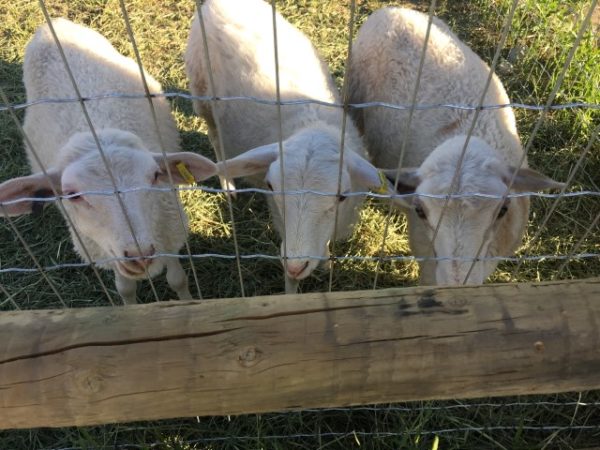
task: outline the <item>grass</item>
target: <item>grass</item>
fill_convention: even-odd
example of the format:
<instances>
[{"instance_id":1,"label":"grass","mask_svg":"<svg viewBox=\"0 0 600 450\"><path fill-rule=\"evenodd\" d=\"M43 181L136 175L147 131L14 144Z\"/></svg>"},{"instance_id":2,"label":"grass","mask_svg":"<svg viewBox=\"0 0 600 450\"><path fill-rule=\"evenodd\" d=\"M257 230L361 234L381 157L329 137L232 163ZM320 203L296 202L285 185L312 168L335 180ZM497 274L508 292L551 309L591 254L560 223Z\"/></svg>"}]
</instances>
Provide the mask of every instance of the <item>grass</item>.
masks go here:
<instances>
[{"instance_id":1,"label":"grass","mask_svg":"<svg viewBox=\"0 0 600 450\"><path fill-rule=\"evenodd\" d=\"M456 409L447 408L465 402L410 404L411 411L398 411L382 406L375 411L323 411L226 418L219 417L74 429L0 432L0 448L99 447L123 443L140 444L158 442L161 449L334 448L432 448L434 436L419 433L429 430L511 426L508 430L466 431L440 434L439 448L572 448L590 446L599 442L598 432L572 429L555 433L528 431L519 427L533 425L579 426L600 424L598 407L563 405L580 397L576 394L522 399L528 401L556 401L563 406L478 406ZM521 0L497 70L513 101L543 105L553 88L590 1ZM166 90L187 91L182 58L194 4L189 0L133 0L126 2L145 68L161 81ZM578 109L550 113L533 140L529 155L530 165L559 180L565 180L599 122L598 110ZM341 86L347 47L349 10L345 2L333 0L281 0L276 3L284 16L306 33L318 47ZM600 210L600 201L589 198L563 199L537 241L531 239L554 200L534 200L529 226L520 255L568 254ZM14 103L25 101L21 69L24 45L44 18L35 1L0 2L0 83ZM436 12L487 62L492 60L510 0L439 1ZM193 231L189 242L194 253L234 254L231 223L224 197L195 191L181 194ZM21 217L14 222L43 266L77 261L63 221L56 208L48 208L41 217ZM133 53L116 0L48 0L48 8L53 16L65 16L101 31L126 56ZM598 33L585 34L555 101L600 103L600 55ZM268 211L260 194L239 195L233 206L241 253L278 254L277 237L270 224ZM52 270L46 273L70 307L108 304L91 269ZM386 208L377 202L368 202L352 239L335 247L337 255L373 255L380 251ZM47 282L37 273L23 274L0 274L0 283L23 309L61 307ZM241 295L235 263L229 260L201 259L195 262L204 298L224 298ZM280 263L261 259L242 261L242 274L247 295L273 294L283 291ZM19 133L7 113L0 113L1 180L27 173L27 166ZM213 157L203 122L193 114L190 102L177 99L172 103L184 148ZM373 286L375 263L368 261L351 261L335 264L333 290L367 289ZM560 261L525 262L514 275L515 264L501 264L491 281L533 281L554 279ZM35 267L5 221L0 221L0 267ZM378 281L378 287L404 286L418 283L415 264L384 263ZM597 142L574 179L573 189L600 190L600 147ZM385 252L397 255L409 255L404 217L393 215ZM599 259L573 261L562 276L568 278L584 278L600 274ZM518 125L524 144L528 142L539 113L516 109ZM302 285L304 291L328 290L329 274L323 270ZM379 0L365 0L358 3L358 24L363 22L370 12L391 2ZM578 251L600 253L600 234L597 227ZM161 277L155 281L160 298L172 295ZM363 437L359 432L410 433L398 436ZM142 301L154 301L147 283L138 291ZM317 437L269 439L267 435L313 434ZM228 436L227 441L184 443L193 439ZM329 436L327 432L345 432L358 431L357 436ZM597 392L581 396L585 402L599 401ZM1 295L0 309L13 309L12 304ZM426 11L428 2L414 1L411 6ZM116 297L109 273L102 277ZM599 27L600 15L596 11L593 27Z\"/></svg>"}]
</instances>

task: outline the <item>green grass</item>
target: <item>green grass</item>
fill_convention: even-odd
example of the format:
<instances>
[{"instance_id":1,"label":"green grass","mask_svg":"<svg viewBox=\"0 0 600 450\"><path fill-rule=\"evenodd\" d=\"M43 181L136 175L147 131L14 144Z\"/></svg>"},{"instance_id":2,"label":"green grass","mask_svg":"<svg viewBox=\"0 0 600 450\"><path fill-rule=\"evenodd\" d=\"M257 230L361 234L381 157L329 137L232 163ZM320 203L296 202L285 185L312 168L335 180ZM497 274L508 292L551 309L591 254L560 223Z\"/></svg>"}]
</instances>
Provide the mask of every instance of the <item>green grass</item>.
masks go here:
<instances>
[{"instance_id":1,"label":"green grass","mask_svg":"<svg viewBox=\"0 0 600 450\"><path fill-rule=\"evenodd\" d=\"M192 419L76 429L0 432L0 448L91 447L123 443L163 442L158 448L172 449L321 448L360 448L381 449L432 448L433 437L424 435L417 439L419 431L450 428L537 425L594 425L600 423L598 408L558 406L475 407L464 409L419 410L415 403L411 412L391 411L382 406L378 412L312 412L219 418ZM552 90L590 1L521 0L497 71L514 102L544 104ZM145 67L169 90L187 90L182 58L194 4L191 0L133 0L126 2ZM532 143L529 157L530 165L559 180L565 180L599 122L598 110L580 109L551 112ZM346 3L334 0L279 0L277 4L282 14L310 36L328 62L339 86L343 78L347 47L349 11ZM534 200L529 228L520 255L568 254L600 209L600 201L580 198L562 200L537 242L530 240L553 200ZM43 18L36 1L0 1L0 83L13 103L25 101L21 69L24 46ZM502 23L512 1L507 0L438 1L437 13L489 63L496 49ZM456 432L440 435L439 448L570 448L591 446L600 440L598 433L573 430L555 433L505 430ZM232 231L225 197L190 191L182 196L192 226L191 251L234 254ZM14 221L43 266L79 261L72 249L63 220L55 208L48 208L41 217L23 217ZM64 16L100 30L123 53L133 56L117 0L52 0L47 3L52 16ZM600 54L598 33L586 33L555 101L600 103ZM241 253L278 254L278 244L262 195L239 195L233 206ZM108 304L90 268L57 270L46 273L71 307ZM386 207L371 200L365 209L352 239L335 247L336 255L376 255L381 245ZM38 273L26 274L0 274L0 283L23 309L61 307L49 285ZM241 295L236 267L233 261L199 259L195 264L204 298L224 298ZM28 173L20 136L7 113L0 113L0 180ZM278 261L246 260L241 265L247 295L275 294L283 290L282 272ZM203 122L193 114L190 102L178 99L172 103L185 148L213 157ZM375 266L374 262L352 261L335 264L333 290L369 289L373 285ZM532 281L553 279L560 262L550 260L523 264L515 275L513 263L501 264L491 281ZM0 267L35 267L4 220L0 222ZM415 264L384 263L378 281L378 287L404 286L418 283ZM600 147L597 142L581 170L575 175L573 189L600 190ZM409 255L404 217L393 215L385 253ZM573 261L562 277L583 278L600 274L600 260ZM539 113L517 109L516 114L523 143L527 143ZM330 438L326 433L354 431L408 433L412 435L371 438L358 437ZM329 273L323 270L302 285L303 292L328 290ZM362 23L370 12L390 2L379 0L359 1L357 23ZM578 251L600 253L600 233L596 228ZM232 437L231 441L186 446L180 442L214 436ZM316 438L272 440L258 436L300 434L317 434ZM172 295L161 276L155 280L159 297L165 299ZM562 402L579 398L576 394L530 399ZM144 302L155 300L144 282L138 293ZM597 392L584 394L583 401L599 401ZM110 274L104 272L103 278L116 298ZM0 309L13 309L12 304L1 295ZM426 11L428 2L415 1L411 6ZM599 27L600 14L596 11L593 27ZM234 437L251 436L251 441L236 441ZM437 406L455 405L460 402L444 402Z\"/></svg>"}]
</instances>

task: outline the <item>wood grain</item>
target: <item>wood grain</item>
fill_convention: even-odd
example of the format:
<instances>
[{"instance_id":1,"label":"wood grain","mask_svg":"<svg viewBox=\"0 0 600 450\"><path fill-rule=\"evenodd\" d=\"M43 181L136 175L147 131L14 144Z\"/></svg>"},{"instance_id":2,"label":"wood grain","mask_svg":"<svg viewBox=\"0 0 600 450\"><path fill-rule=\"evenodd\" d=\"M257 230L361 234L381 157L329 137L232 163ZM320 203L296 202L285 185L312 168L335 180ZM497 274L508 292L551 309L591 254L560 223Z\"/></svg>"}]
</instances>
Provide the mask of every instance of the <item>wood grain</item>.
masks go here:
<instances>
[{"instance_id":1,"label":"wood grain","mask_svg":"<svg viewBox=\"0 0 600 450\"><path fill-rule=\"evenodd\" d=\"M326 407L400 401L548 393L600 388L599 368L600 278L579 281L450 288L414 288L163 303L117 307L9 312L0 313L0 428L59 427L201 415L235 414L315 407Z\"/></svg>"}]
</instances>

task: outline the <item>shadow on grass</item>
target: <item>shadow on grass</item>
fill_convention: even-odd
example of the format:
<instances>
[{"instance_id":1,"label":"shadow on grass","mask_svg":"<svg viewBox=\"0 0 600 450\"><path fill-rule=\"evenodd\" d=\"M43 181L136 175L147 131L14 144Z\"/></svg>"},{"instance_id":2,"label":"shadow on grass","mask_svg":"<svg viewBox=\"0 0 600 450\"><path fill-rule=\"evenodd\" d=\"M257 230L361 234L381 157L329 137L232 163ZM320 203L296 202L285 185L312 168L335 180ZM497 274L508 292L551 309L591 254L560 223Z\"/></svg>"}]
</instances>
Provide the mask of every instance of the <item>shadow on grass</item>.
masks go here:
<instances>
[{"instance_id":1,"label":"shadow on grass","mask_svg":"<svg viewBox=\"0 0 600 450\"><path fill-rule=\"evenodd\" d=\"M45 270L43 274L38 271L36 262L44 268L70 263L81 263L81 259L74 251L65 221L55 205L50 205L38 216L24 216L8 219L0 216L0 241L4 243L0 248L0 270L20 269L20 271L11 270L0 273L0 283L9 296L0 295L0 308L6 310L15 309L14 302L22 309L62 308L65 303L68 307L108 305L109 300L91 267ZM21 136L17 126L7 110L0 113L0 146L2 153L2 163L0 167L0 182L18 176L26 175L30 172ZM21 65L0 60L0 80L12 104L25 102L25 92L21 81L22 75ZM174 297L162 275L153 280L160 300ZM112 271L100 271L101 277L115 303L119 304L120 300L114 288ZM142 281L138 290L139 301L146 302L156 300L147 281ZM25 109L16 112L22 124ZM25 248L18 235L25 241L31 252ZM17 233L13 229L11 223L16 227Z\"/></svg>"},{"instance_id":2,"label":"shadow on grass","mask_svg":"<svg viewBox=\"0 0 600 450\"><path fill-rule=\"evenodd\" d=\"M6 243L0 247L0 263L2 269L13 268L34 268L35 264L10 225L11 221L28 245L39 262L43 266L56 264L58 255L62 255L59 260L73 260L75 256L70 246L70 242L64 222L54 207L49 207L38 217L25 216L11 219L0 217L0 241ZM38 272L26 273L9 272L0 274L0 283L22 309L37 308L61 307L60 301L48 283ZM0 150L2 154L2 163L0 167L0 182L14 177L29 174L29 167L18 128L9 112L4 110L0 115ZM17 104L25 101L25 93L22 81L22 69L21 64L0 60L0 82L11 104ZM67 285L71 284L68 274L75 275L72 271L47 272L48 279L59 292L64 292L65 299L69 298ZM3 295L2 309L14 309L13 305ZM16 114L22 123L24 110L18 110ZM84 295L86 290L79 286L76 291Z\"/></svg>"},{"instance_id":3,"label":"shadow on grass","mask_svg":"<svg viewBox=\"0 0 600 450\"><path fill-rule=\"evenodd\" d=\"M17 127L8 111L0 112L0 150L2 157L2 163L0 166L0 182L17 175L22 174L27 172L27 163L24 152L22 148L21 137L18 131ZM0 59L0 86L8 98L10 104L17 104L25 101L25 94L24 87L22 83L22 68L21 64L10 62ZM16 112L18 118L22 121L25 112L21 110ZM5 103L0 100L0 104Z\"/></svg>"}]
</instances>

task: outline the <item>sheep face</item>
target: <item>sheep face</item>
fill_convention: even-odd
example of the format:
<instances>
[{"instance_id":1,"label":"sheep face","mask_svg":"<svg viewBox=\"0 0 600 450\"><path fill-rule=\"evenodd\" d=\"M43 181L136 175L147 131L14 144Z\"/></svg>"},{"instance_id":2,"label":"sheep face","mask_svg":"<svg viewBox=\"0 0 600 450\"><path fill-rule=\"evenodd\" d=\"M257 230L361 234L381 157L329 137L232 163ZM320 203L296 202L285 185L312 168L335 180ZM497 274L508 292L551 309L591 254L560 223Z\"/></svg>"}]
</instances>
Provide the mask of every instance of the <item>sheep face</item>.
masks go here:
<instances>
[{"instance_id":1,"label":"sheep face","mask_svg":"<svg viewBox=\"0 0 600 450\"><path fill-rule=\"evenodd\" d=\"M124 214L117 195L77 195L82 191L115 191L98 152L91 153L67 166L63 172L61 183L62 192L68 196L74 194L63 202L66 212L72 218L75 228L95 242L105 253L114 257L135 257L138 259L118 261L114 263L114 268L126 277L134 279L145 277L146 269L151 277L162 271L162 262L151 258L157 252L165 252L166 250L160 231L156 229L159 224L156 219L161 216L161 210L168 201L164 193L144 190L152 186L160 186L161 170L150 153L129 147L112 146L104 150L110 162L110 168L119 191L126 191L119 194L126 213Z\"/></svg>"},{"instance_id":2,"label":"sheep face","mask_svg":"<svg viewBox=\"0 0 600 450\"><path fill-rule=\"evenodd\" d=\"M407 205L410 209L409 220L413 250L416 256L434 256L437 261L422 263L421 268L425 272L422 283L455 285L462 284L481 284L495 269L497 261L488 259L497 256L509 256L519 244L527 221L529 205L528 198L501 199L470 196L450 199L442 218L445 199L428 197L432 195L445 196L451 192L453 178L465 140L465 136L458 136L448 140L434 150L418 169L404 169L399 182L406 189L409 179L418 195ZM466 151L459 176L457 194L480 194L502 197L505 193L514 169L497 157L493 149L485 141L473 136ZM560 187L560 184L530 169L519 169L511 192L530 191ZM434 239L435 229L441 217L440 229Z\"/></svg>"},{"instance_id":3,"label":"sheep face","mask_svg":"<svg viewBox=\"0 0 600 450\"><path fill-rule=\"evenodd\" d=\"M114 262L111 267L127 278L135 279L158 274L163 268L163 261L152 257L157 253L178 251L185 241L185 232L179 223L178 202L173 200L172 193L145 190L151 186L168 187L167 165L171 169L175 183L184 182L176 166L181 162L196 179L203 179L215 173L217 167L207 159L191 153L170 153L165 160L162 154L148 152L139 138L132 133L115 130L102 130L98 136L120 196L121 202L114 192L113 184L91 134L81 133L73 135L61 152L63 158L57 166L49 171L55 191L64 196L63 205L75 228L86 242L90 242L93 248L94 258L128 257L133 259ZM53 196L48 178L35 174L28 177L17 178L0 185L0 200L31 196ZM36 207L34 203L18 204L21 211L8 211L14 215L30 212ZM92 195L94 191L112 192L110 195ZM77 239L74 239L76 249L84 256ZM123 207L126 212L130 226L123 212Z\"/></svg>"},{"instance_id":4,"label":"sheep face","mask_svg":"<svg viewBox=\"0 0 600 450\"><path fill-rule=\"evenodd\" d=\"M441 259L436 262L435 273L435 283L445 285L459 285L465 282L469 284L481 284L495 269L497 262L488 260L473 262L478 254L479 247L483 245L478 256L485 259L495 255L490 251L499 227L507 228L509 232L514 230L510 217L506 217L510 202L506 201L498 212L499 201L489 199L451 199L443 216L437 236L434 241L434 231L443 211L444 199L417 197L413 202L414 210L411 215L411 227L417 221L422 222L428 240L432 247L434 256ZM417 193L430 193L443 194L448 193L435 189L429 182L425 182L417 189ZM510 241L518 242L520 225L515 233L511 233ZM492 194L501 196L507 186L501 186ZM492 223L491 231L486 235L485 230Z\"/></svg>"},{"instance_id":5,"label":"sheep face","mask_svg":"<svg viewBox=\"0 0 600 450\"><path fill-rule=\"evenodd\" d=\"M284 176L281 175L279 158L270 165L265 180L269 188L274 192L270 201L272 209L277 218L278 230L285 240L285 246L281 244L281 256L287 255L286 274L290 279L301 280L309 276L322 260L328 256L328 243L334 236L336 206L338 209L338 237L343 237L345 231L342 226L355 221L351 219L358 201L357 197L345 197L344 193L352 191L349 173L347 169L343 167L340 188L341 195L336 197L339 165L339 154L335 148L317 145L305 147L303 152L284 152ZM332 194L326 196L317 193L325 193ZM299 191L313 191L297 193Z\"/></svg>"},{"instance_id":6,"label":"sheep face","mask_svg":"<svg viewBox=\"0 0 600 450\"><path fill-rule=\"evenodd\" d=\"M339 131L334 129L308 128L295 134L283 142L283 175L278 143L274 143L250 150L235 158L219 163L219 173L230 178L265 173L265 185L275 193L268 197L276 229L285 241L285 249L282 243L281 255L288 258L285 264L287 279L296 281L306 278L329 255L328 244L334 237L343 238L348 235L357 218L358 208L365 197L344 195L351 192L364 191L377 186L381 183L377 169L350 149L345 149L338 196L338 180L340 172L340 150ZM336 220L336 208L338 208L337 230L334 234Z\"/></svg>"}]
</instances>

